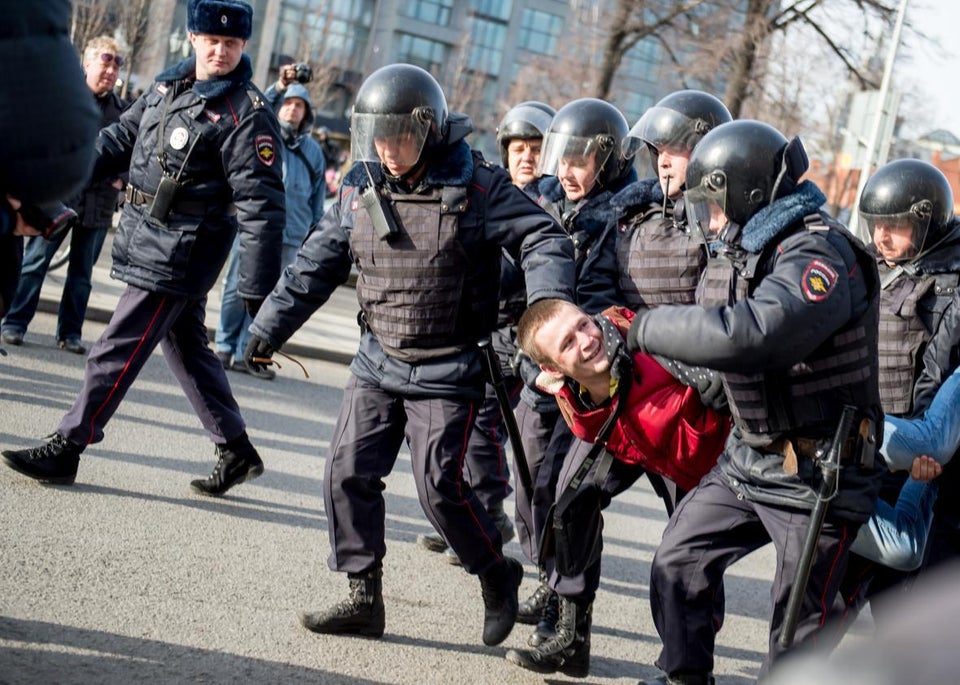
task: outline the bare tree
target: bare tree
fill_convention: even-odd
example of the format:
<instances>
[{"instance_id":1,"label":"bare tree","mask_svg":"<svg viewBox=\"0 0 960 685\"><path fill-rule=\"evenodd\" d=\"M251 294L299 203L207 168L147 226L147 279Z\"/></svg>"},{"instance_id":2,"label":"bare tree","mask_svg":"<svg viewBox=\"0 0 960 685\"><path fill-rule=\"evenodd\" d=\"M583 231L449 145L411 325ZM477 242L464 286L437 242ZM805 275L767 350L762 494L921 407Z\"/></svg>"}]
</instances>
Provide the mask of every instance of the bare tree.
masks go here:
<instances>
[{"instance_id":1,"label":"bare tree","mask_svg":"<svg viewBox=\"0 0 960 685\"><path fill-rule=\"evenodd\" d=\"M125 70L121 72L123 82L121 97L127 97L133 65L141 52L147 47L148 33L148 14L149 0L76 0L73 6L72 39L78 51L82 51L87 42L98 36L105 35L113 36L123 48L125 53Z\"/></svg>"}]
</instances>

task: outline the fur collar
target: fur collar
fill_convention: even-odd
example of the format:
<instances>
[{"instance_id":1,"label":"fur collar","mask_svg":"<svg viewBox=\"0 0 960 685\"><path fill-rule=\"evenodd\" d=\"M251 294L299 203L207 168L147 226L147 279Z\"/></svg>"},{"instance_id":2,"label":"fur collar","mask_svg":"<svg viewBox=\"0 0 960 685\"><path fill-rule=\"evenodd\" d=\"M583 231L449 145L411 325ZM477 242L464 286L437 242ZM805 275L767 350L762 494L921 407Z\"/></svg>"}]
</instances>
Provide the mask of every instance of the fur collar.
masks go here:
<instances>
[{"instance_id":1,"label":"fur collar","mask_svg":"<svg viewBox=\"0 0 960 685\"><path fill-rule=\"evenodd\" d=\"M247 54L243 54L237 67L231 72L225 76L202 81L194 81L192 89L200 99L214 99L225 95L247 84L251 80L253 74L251 61ZM156 77L155 81L168 83L195 78L196 66L196 57L192 56L182 61L173 65Z\"/></svg>"},{"instance_id":2,"label":"fur collar","mask_svg":"<svg viewBox=\"0 0 960 685\"><path fill-rule=\"evenodd\" d=\"M437 187L466 186L473 177L474 165L473 153L465 141L460 140L452 145L435 148L427 162L427 171L423 182L428 185ZM370 184L363 163L355 162L344 178L344 184L363 189ZM369 169L378 184L383 182L384 178L380 164L370 163Z\"/></svg>"},{"instance_id":3,"label":"fur collar","mask_svg":"<svg viewBox=\"0 0 960 685\"><path fill-rule=\"evenodd\" d=\"M804 181L791 193L777 200L760 210L748 220L741 233L739 244L745 250L752 253L758 253L785 230L806 216L817 212L827 199L815 184L810 181Z\"/></svg>"},{"instance_id":4,"label":"fur collar","mask_svg":"<svg viewBox=\"0 0 960 685\"><path fill-rule=\"evenodd\" d=\"M615 207L610 203L612 197L636 181L636 172L631 169L629 173L610 188L601 188L595 191L579 204L576 219L576 229L592 236L600 233L612 222L616 219ZM560 203L564 200L565 195L559 180L554 175L540 180L539 189L543 198L551 203Z\"/></svg>"},{"instance_id":5,"label":"fur collar","mask_svg":"<svg viewBox=\"0 0 960 685\"><path fill-rule=\"evenodd\" d=\"M614 195L609 203L619 210L635 207L640 208L655 204L662 207L664 200L662 189L658 179L654 178L645 178L628 185Z\"/></svg>"}]
</instances>

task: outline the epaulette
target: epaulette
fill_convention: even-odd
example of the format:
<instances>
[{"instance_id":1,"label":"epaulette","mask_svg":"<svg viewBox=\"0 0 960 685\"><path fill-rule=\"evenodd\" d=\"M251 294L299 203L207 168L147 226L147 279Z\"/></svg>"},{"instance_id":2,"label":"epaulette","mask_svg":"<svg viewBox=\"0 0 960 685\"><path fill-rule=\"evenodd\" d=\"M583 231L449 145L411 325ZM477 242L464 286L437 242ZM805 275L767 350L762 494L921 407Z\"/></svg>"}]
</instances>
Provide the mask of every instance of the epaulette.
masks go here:
<instances>
[{"instance_id":1,"label":"epaulette","mask_svg":"<svg viewBox=\"0 0 960 685\"><path fill-rule=\"evenodd\" d=\"M252 86L248 87L246 91L255 111L266 106L266 102L258 89Z\"/></svg>"}]
</instances>

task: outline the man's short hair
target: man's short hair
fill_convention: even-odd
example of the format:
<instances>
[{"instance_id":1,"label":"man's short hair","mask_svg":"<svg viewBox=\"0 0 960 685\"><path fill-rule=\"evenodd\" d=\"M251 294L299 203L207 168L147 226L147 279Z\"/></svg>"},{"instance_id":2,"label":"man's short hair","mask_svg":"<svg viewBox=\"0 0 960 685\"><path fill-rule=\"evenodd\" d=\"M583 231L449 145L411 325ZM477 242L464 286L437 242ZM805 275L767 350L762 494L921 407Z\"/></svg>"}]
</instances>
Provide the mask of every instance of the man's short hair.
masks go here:
<instances>
[{"instance_id":1,"label":"man's short hair","mask_svg":"<svg viewBox=\"0 0 960 685\"><path fill-rule=\"evenodd\" d=\"M535 302L528 307L520 318L517 325L517 338L520 349L538 364L553 363L554 361L536 344L534 339L536 334L544 324L555 316L564 305L576 306L566 300L555 298L546 298Z\"/></svg>"},{"instance_id":2,"label":"man's short hair","mask_svg":"<svg viewBox=\"0 0 960 685\"><path fill-rule=\"evenodd\" d=\"M100 54L107 53L115 55L121 55L119 44L113 37L106 35L102 35L91 39L87 43L84 49L83 56L83 63L85 64L93 59L98 58Z\"/></svg>"}]
</instances>

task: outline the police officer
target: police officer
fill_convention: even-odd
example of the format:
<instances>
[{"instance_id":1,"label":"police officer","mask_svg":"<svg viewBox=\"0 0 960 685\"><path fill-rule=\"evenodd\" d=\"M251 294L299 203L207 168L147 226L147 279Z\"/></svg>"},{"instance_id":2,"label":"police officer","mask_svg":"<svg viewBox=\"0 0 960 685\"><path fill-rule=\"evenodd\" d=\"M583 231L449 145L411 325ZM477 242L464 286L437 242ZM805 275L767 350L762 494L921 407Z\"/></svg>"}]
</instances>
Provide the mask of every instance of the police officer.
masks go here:
<instances>
[{"instance_id":1,"label":"police officer","mask_svg":"<svg viewBox=\"0 0 960 685\"><path fill-rule=\"evenodd\" d=\"M157 77L154 87L100 134L93 179L115 176L130 166L126 201L113 247L112 276L128 284L107 328L88 356L83 389L49 441L39 448L2 452L7 465L37 480L63 484L74 483L81 451L103 438L104 428L156 345L160 345L166 360L215 445L219 460L210 477L190 483L198 494L221 495L232 486L261 474L264 465L247 437L245 426L221 365L208 344L204 321L206 297L227 258L238 227L241 235L240 293L255 309L278 279L284 220L284 192L277 144L279 133L276 118L250 80L253 68L243 49L251 32L253 13L249 4L232 0L191 0L188 7L188 29L195 56L175 65Z\"/></svg>"},{"instance_id":2,"label":"police officer","mask_svg":"<svg viewBox=\"0 0 960 685\"><path fill-rule=\"evenodd\" d=\"M769 652L763 672L782 654L778 639L817 487L816 460L835 431L844 405L852 405L865 440L847 439L841 447L842 466L838 492L830 504L800 611L796 641L829 637L821 628L836 604L838 585L855 532L873 510L882 468L880 459L873 461L875 427L881 419L876 358L878 280L874 262L860 243L820 209L825 197L812 182L797 183L809 164L801 143L760 122L746 120L724 123L703 137L690 156L684 202L690 223L719 234L721 255L707 267L696 305L665 305L637 313L628 341L638 349L721 371L735 425L716 467L682 500L668 524L651 566L651 612L664 645L656 665L666 672L656 683L712 684L714 637L721 621L714 598L728 565L772 540L777 553Z\"/></svg>"},{"instance_id":3,"label":"police officer","mask_svg":"<svg viewBox=\"0 0 960 685\"><path fill-rule=\"evenodd\" d=\"M475 493L496 523L505 543L515 536L514 526L504 511L503 502L512 491L509 481L510 475L505 453L506 430L503 424L502 411L493 386L487 383L484 400L469 438L464 465L465 474ZM501 162L514 184L534 200L539 196L537 167L543 137L556 110L542 102L527 101L512 108L505 114L496 131ZM526 305L523 271L507 251L503 251L500 279L500 299L497 329L491 333L491 343L499 361L508 393L514 400L519 397L521 382L515 371L514 363L517 353L515 326ZM417 543L429 550L446 553L451 564L460 562L439 534L417 535Z\"/></svg>"},{"instance_id":4,"label":"police officer","mask_svg":"<svg viewBox=\"0 0 960 685\"><path fill-rule=\"evenodd\" d=\"M937 168L920 160L905 159L892 162L878 169L866 183L859 204L860 216L869 229L881 279L879 362L881 402L886 413L907 418L923 413L939 386L958 363L956 347L952 351L950 342L960 337L955 316L950 315L960 279L960 224L953 215L953 194L946 178ZM957 500L953 497L957 484L956 466L950 466L939 480L940 489L929 547L935 558L951 557L960 552L956 542ZM902 581L903 574L854 556L845 580L844 597L853 605ZM887 474L882 496L894 503L904 482L904 474ZM941 338L932 355L924 355L932 338ZM873 603L878 618L883 611Z\"/></svg>"},{"instance_id":5,"label":"police officer","mask_svg":"<svg viewBox=\"0 0 960 685\"><path fill-rule=\"evenodd\" d=\"M540 158L540 204L559 220L574 247L577 262L576 303L585 311L594 315L613 305L622 304L616 261L616 228L610 199L638 177L631 164L621 153L621 142L630 128L621 112L611 104L592 97L570 101L556 113L544 138ZM516 516L521 546L528 559L540 567L539 585L521 605L518 621L537 625L527 644L536 648L553 635L560 611L558 596L550 586L546 565L538 551L547 513L554 500L559 473L575 440L562 417L554 397L535 389L539 366L524 356L520 372L525 382L516 410L527 465L533 481L530 493L519 483L516 492ZM590 614L595 588L590 581L581 592L570 591L569 597L577 596L576 605L569 603L567 617L579 626L579 636L589 631ZM509 651L506 657L522 667L541 672L554 672L561 667L553 653ZM584 578L570 579L575 585Z\"/></svg>"},{"instance_id":6,"label":"police officer","mask_svg":"<svg viewBox=\"0 0 960 685\"><path fill-rule=\"evenodd\" d=\"M507 248L523 267L530 302L546 297L572 298L573 266L571 246L554 221L511 184L509 176L471 151L464 138L473 128L467 116L448 112L445 96L433 76L416 66L395 63L372 72L358 90L351 121L354 164L346 175L337 200L313 230L254 321L246 363L261 364L299 328L356 267L362 331L326 465L324 491L331 547L329 568L349 574L350 598L329 609L301 615L303 625L314 632L382 636L386 624L381 582L385 543L383 480L391 471L405 437L409 445L418 493L424 513L471 574L479 575L485 609L483 643L493 646L506 638L515 622L522 567L518 561L503 556L501 534L460 471L465 442L483 397L485 372L477 342L497 324L497 290L488 287L498 276L502 248Z\"/></svg>"}]
</instances>

